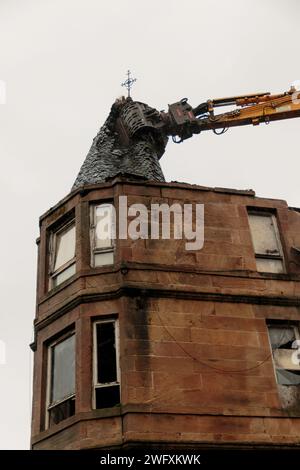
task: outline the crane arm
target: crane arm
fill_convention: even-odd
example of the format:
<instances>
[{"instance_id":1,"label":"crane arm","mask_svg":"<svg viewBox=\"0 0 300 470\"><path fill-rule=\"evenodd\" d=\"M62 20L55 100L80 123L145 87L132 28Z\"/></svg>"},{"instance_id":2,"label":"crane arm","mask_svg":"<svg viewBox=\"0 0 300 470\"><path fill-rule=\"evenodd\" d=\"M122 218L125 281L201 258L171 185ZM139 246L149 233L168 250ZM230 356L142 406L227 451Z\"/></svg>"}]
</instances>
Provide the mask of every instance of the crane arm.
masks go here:
<instances>
[{"instance_id":1,"label":"crane arm","mask_svg":"<svg viewBox=\"0 0 300 470\"><path fill-rule=\"evenodd\" d=\"M230 127L241 126L250 124L255 125L272 121L300 117L300 93L292 87L289 91L281 94L273 95L267 92L249 95L209 100L193 108L188 104L186 98L169 106L169 112L163 118L166 122L167 131L169 135L179 136L180 142L192 136L206 130L215 130L220 129L224 130ZM215 107L232 106L233 110L220 114L215 114Z\"/></svg>"},{"instance_id":2,"label":"crane arm","mask_svg":"<svg viewBox=\"0 0 300 470\"><path fill-rule=\"evenodd\" d=\"M179 143L203 131L211 130L218 134L223 133L227 128L252 124L256 125L272 121L300 117L300 92L292 86L289 91L279 94L273 95L268 92L209 100L193 108L185 98L168 106L167 112L157 110L144 103L133 101L131 97L118 99L112 107L111 117L115 123L114 129L121 145L128 146L133 142L146 139L156 148L156 152L159 158L164 154L168 136L172 136L174 141ZM215 115L215 109L230 106L230 111Z\"/></svg>"}]
</instances>

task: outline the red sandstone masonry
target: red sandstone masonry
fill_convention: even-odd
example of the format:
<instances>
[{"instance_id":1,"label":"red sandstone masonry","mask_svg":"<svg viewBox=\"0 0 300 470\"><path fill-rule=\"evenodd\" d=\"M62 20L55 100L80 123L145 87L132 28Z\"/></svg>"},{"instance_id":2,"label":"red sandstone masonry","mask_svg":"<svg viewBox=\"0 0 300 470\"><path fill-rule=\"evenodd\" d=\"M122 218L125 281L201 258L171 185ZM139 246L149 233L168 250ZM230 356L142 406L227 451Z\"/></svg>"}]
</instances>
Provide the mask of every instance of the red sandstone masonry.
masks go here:
<instances>
[{"instance_id":1,"label":"red sandstone masonry","mask_svg":"<svg viewBox=\"0 0 300 470\"><path fill-rule=\"evenodd\" d=\"M42 217L37 298L37 351L35 355L33 415L32 433L34 449L112 448L128 441L164 442L199 445L204 442L215 444L299 444L300 414L291 417L279 399L265 319L287 319L299 321L300 309L296 301L300 296L300 267L290 248L300 245L300 214L289 209L284 201L256 198L252 195L179 184L126 183L115 181L87 189L84 193L75 192ZM127 195L129 203L142 202L148 207L153 203L205 203L205 242L203 250L193 253L185 252L183 240L168 241L152 240L123 240L117 243L116 262L113 267L92 269L89 265L89 203L117 199L118 194ZM77 339L76 415L49 430L41 432L45 401L45 343L60 331L75 323ZM120 329L120 354L122 406L117 412L124 416L107 416L101 410L92 410L92 321L118 314ZM47 293L46 265L47 251L46 228L76 206L78 259L76 276L53 292ZM289 274L279 277L265 276L256 272L256 265L247 215L247 206L276 209ZM112 298L115 293L126 288L136 289L136 294L122 291L119 298ZM53 320L63 306L65 313ZM275 297L288 305L276 305ZM80 303L75 307L67 306L71 301ZM119 268L126 264L127 272ZM269 305L259 304L267 299Z\"/></svg>"}]
</instances>

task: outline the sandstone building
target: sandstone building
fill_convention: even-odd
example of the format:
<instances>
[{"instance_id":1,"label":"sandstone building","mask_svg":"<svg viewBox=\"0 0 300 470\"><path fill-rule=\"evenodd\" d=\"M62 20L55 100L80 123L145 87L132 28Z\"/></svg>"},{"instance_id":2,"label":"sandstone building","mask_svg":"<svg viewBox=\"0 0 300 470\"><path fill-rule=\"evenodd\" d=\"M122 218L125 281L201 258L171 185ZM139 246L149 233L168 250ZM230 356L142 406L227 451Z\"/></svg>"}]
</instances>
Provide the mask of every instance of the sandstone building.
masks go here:
<instances>
[{"instance_id":1,"label":"sandstone building","mask_svg":"<svg viewBox=\"0 0 300 470\"><path fill-rule=\"evenodd\" d=\"M288 207L285 201L255 197L254 191L213 188L164 181L158 161L147 142L139 142L137 152L124 156L102 129L95 141L72 191L40 218L40 227L36 317L35 322L32 439L32 449L108 449L152 446L162 449L217 446L245 448L251 446L294 447L300 445L300 369L297 349L300 336L300 210ZM108 212L113 205L118 212L119 196L126 195L129 205L142 203L150 210L151 204L204 204L204 245L201 250L186 251L185 240L119 239L98 244L95 234L98 207L105 206ZM105 152L123 159L122 171L110 159L102 166ZM145 151L146 168L136 165Z\"/></svg>"}]
</instances>

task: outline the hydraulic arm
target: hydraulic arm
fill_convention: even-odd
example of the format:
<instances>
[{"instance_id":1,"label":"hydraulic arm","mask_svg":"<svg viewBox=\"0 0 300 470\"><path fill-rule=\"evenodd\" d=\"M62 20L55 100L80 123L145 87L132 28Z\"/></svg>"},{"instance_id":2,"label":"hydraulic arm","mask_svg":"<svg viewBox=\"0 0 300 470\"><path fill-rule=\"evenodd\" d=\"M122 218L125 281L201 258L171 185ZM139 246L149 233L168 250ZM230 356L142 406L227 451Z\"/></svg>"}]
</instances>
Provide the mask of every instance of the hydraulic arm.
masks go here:
<instances>
[{"instance_id":1,"label":"hydraulic arm","mask_svg":"<svg viewBox=\"0 0 300 470\"><path fill-rule=\"evenodd\" d=\"M251 124L256 125L276 120L281 120L291 118L300 117L300 93L292 87L289 91L281 94L272 95L268 92L249 95L209 100L193 109L189 104L186 99L180 101L169 106L169 111L165 119L168 123L168 129L169 135L175 136L179 136L181 141L205 130L214 130L221 129L221 133L231 127ZM215 114L215 109L223 106L232 106L231 111L220 114Z\"/></svg>"},{"instance_id":2,"label":"hydraulic arm","mask_svg":"<svg viewBox=\"0 0 300 470\"><path fill-rule=\"evenodd\" d=\"M188 102L186 98L168 106L168 112L158 111L144 103L134 101L130 98L117 100L113 108L117 118L117 125L116 130L122 145L129 145L132 140L141 139L147 139L153 142L160 157L164 152L167 137L171 135L175 142L179 143L203 131L211 130L217 134L221 134L231 127L246 125L250 124L255 125L272 121L300 117L300 92L292 86L289 91L279 94L272 95L268 92L209 100L193 108ZM230 111L217 114L215 110L226 106L230 107Z\"/></svg>"}]
</instances>

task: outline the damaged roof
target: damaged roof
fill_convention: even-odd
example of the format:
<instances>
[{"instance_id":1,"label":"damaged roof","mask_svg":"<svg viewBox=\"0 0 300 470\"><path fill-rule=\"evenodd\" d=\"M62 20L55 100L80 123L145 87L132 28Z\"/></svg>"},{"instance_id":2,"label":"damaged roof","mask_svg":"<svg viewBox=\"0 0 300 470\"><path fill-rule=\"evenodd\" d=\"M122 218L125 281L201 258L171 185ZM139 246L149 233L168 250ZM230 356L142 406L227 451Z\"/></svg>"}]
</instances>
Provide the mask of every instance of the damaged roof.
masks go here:
<instances>
[{"instance_id":1,"label":"damaged roof","mask_svg":"<svg viewBox=\"0 0 300 470\"><path fill-rule=\"evenodd\" d=\"M112 107L109 116L94 139L91 147L73 185L72 191L86 184L95 184L102 183L120 173L142 177L147 180L160 181L165 181L164 176L159 161L160 154L155 143L155 138L149 133L140 134L129 140L126 145L122 142L117 124L120 105L116 102ZM167 143L167 138L165 144Z\"/></svg>"}]
</instances>

